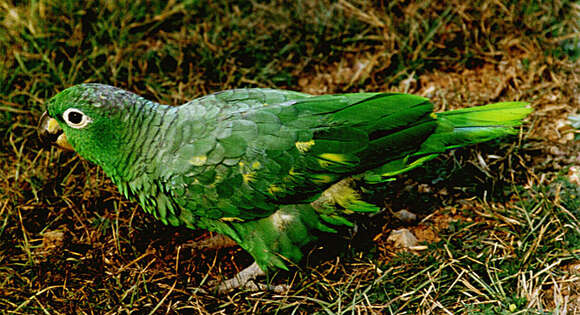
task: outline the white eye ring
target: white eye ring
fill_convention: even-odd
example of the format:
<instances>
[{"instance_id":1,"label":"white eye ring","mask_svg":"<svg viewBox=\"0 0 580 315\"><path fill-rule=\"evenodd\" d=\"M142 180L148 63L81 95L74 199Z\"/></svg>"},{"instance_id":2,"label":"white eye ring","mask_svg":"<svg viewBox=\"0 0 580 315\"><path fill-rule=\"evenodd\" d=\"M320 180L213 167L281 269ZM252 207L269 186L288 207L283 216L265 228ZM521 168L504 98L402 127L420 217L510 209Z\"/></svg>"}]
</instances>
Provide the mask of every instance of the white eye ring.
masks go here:
<instances>
[{"instance_id":1,"label":"white eye ring","mask_svg":"<svg viewBox=\"0 0 580 315\"><path fill-rule=\"evenodd\" d=\"M63 119L67 124L69 126L72 128L78 129L83 128L91 122L92 122L92 119L91 119L81 111L75 108L68 108L63 114Z\"/></svg>"}]
</instances>

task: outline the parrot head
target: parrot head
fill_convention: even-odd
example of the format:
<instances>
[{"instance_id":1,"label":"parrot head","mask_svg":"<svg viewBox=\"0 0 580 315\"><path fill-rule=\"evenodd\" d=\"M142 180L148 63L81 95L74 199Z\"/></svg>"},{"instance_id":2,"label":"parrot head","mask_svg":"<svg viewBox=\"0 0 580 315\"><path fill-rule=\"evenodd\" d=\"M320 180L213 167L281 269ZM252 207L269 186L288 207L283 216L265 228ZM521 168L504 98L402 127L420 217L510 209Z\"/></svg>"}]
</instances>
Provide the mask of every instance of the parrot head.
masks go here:
<instances>
[{"instance_id":1,"label":"parrot head","mask_svg":"<svg viewBox=\"0 0 580 315\"><path fill-rule=\"evenodd\" d=\"M82 84L68 88L50 99L46 104L46 111L39 122L38 131L42 139L67 150L73 150L86 159L104 167L108 164L113 163L123 149L122 132L131 122L128 107L132 105L138 96L126 91L106 85L96 84Z\"/></svg>"}]
</instances>

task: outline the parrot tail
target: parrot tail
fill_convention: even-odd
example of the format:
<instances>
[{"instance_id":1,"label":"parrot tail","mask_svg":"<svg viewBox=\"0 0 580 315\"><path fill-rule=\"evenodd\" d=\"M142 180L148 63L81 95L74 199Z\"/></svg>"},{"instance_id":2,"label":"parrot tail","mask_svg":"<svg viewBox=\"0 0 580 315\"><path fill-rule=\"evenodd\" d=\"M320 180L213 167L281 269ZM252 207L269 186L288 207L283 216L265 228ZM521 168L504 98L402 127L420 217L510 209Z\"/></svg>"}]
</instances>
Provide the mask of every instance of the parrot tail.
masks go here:
<instances>
[{"instance_id":1,"label":"parrot tail","mask_svg":"<svg viewBox=\"0 0 580 315\"><path fill-rule=\"evenodd\" d=\"M365 181L370 184L379 183L392 180L392 177L412 169L434 158L445 151L456 148L487 141L507 135L517 134L518 130L514 128L520 125L522 121L532 110L528 103L522 102L503 102L481 106L461 109L433 114L438 124L435 130L423 143L415 153L387 163L380 167L367 172L365 176Z\"/></svg>"},{"instance_id":2,"label":"parrot tail","mask_svg":"<svg viewBox=\"0 0 580 315\"><path fill-rule=\"evenodd\" d=\"M429 137L423 144L420 149L415 155L422 155L440 152L455 148L487 141L509 134L517 134L517 129L513 128L521 124L521 120L527 116L532 110L527 103L521 102L503 102L482 106L462 109L439 113L436 114L439 124L434 134Z\"/></svg>"}]
</instances>

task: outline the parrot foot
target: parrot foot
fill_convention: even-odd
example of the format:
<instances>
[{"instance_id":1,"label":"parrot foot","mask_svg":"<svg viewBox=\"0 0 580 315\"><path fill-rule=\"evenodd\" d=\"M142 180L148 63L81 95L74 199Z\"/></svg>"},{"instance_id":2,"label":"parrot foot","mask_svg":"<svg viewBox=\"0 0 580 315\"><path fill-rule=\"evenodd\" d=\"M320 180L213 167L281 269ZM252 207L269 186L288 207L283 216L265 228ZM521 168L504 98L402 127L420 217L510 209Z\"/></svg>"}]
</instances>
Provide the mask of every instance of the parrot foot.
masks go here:
<instances>
[{"instance_id":1,"label":"parrot foot","mask_svg":"<svg viewBox=\"0 0 580 315\"><path fill-rule=\"evenodd\" d=\"M187 246L196 249L219 249L232 247L237 245L237 243L229 237L222 234L216 234L208 238L194 243Z\"/></svg>"},{"instance_id":2,"label":"parrot foot","mask_svg":"<svg viewBox=\"0 0 580 315\"><path fill-rule=\"evenodd\" d=\"M254 281L258 277L265 276L265 272L255 262L231 278L220 282L220 283L214 287L218 294L223 294L235 289L239 289L239 288L254 292L257 291L271 291L277 293L284 293L289 289L289 285L268 285Z\"/></svg>"}]
</instances>

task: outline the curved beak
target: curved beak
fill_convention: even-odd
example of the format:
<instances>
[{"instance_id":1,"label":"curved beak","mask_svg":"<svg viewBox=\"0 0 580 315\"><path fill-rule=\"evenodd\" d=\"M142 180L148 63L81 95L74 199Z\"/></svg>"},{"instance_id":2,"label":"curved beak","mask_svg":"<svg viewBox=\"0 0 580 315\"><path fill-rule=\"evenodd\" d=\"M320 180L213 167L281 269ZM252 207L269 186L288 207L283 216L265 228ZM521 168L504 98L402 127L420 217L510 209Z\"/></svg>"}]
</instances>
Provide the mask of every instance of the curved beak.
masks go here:
<instances>
[{"instance_id":1,"label":"curved beak","mask_svg":"<svg viewBox=\"0 0 580 315\"><path fill-rule=\"evenodd\" d=\"M74 150L72 146L68 142L64 133L57 121L57 120L49 116L47 112L44 112L39 122L37 129L38 134L42 142L46 145L56 145L61 148L65 150Z\"/></svg>"}]
</instances>

